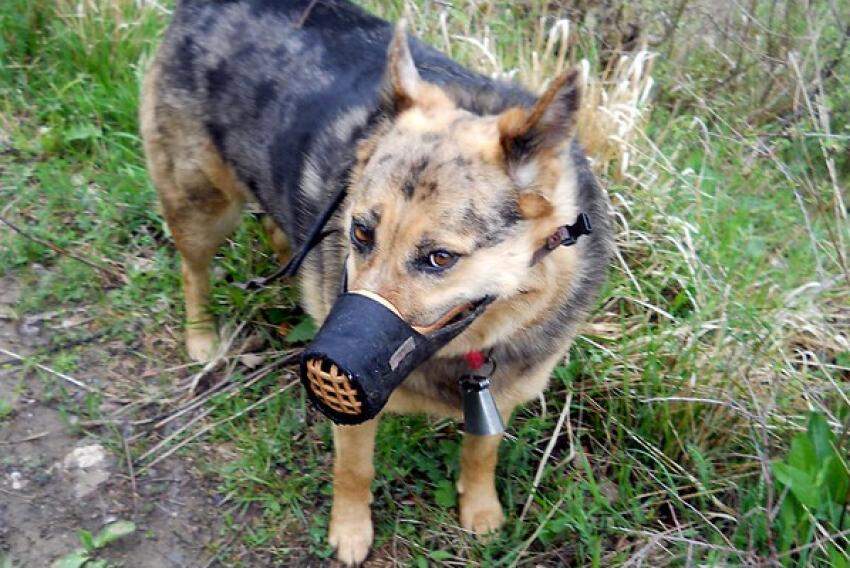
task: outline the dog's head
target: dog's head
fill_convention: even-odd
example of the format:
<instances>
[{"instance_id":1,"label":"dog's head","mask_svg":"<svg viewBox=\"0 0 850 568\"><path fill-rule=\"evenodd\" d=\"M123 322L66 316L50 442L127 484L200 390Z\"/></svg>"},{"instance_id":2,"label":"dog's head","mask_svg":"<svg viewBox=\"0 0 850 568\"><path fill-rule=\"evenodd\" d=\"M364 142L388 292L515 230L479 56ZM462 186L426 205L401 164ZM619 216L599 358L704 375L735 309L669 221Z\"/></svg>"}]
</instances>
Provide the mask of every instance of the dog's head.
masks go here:
<instances>
[{"instance_id":1,"label":"dog's head","mask_svg":"<svg viewBox=\"0 0 850 568\"><path fill-rule=\"evenodd\" d=\"M480 116L457 107L443 89L422 79L413 63L403 25L398 26L389 48L382 96L388 118L359 146L351 180L349 205L345 218L351 246L347 266L349 290L369 292L388 301L405 321L422 333L430 332L460 317L488 299L497 300L454 345L453 353L488 346L525 318L523 299L551 285L537 267L531 268L531 257L556 227L576 219L576 174L568 157L579 100L575 71L557 78L531 108L511 108L497 115Z\"/></svg>"}]
</instances>

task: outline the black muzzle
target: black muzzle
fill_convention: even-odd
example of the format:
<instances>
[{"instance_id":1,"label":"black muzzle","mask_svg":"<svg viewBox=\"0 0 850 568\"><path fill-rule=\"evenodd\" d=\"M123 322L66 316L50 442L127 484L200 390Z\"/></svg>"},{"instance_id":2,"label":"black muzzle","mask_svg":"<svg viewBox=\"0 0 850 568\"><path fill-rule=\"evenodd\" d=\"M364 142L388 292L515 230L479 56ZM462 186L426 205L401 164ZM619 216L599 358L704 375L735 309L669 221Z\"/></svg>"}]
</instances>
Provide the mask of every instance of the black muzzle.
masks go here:
<instances>
[{"instance_id":1,"label":"black muzzle","mask_svg":"<svg viewBox=\"0 0 850 568\"><path fill-rule=\"evenodd\" d=\"M342 424L357 424L375 417L386 404L391 394L411 372L472 323L493 299L488 298L472 303L438 328L421 333L403 320L388 302L379 296L364 292L348 292L340 296L311 344L306 347L301 359L301 377L309 397L317 407L333 421Z\"/></svg>"}]
</instances>

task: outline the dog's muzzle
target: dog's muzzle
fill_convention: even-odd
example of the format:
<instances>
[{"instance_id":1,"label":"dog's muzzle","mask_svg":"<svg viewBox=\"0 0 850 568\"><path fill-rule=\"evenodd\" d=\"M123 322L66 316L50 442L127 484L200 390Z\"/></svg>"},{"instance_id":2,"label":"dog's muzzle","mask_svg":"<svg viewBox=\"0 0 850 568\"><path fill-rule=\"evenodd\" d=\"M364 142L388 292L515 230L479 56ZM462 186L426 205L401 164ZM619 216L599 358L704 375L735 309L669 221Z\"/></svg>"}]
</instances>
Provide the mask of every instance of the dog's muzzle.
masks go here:
<instances>
[{"instance_id":1,"label":"dog's muzzle","mask_svg":"<svg viewBox=\"0 0 850 568\"><path fill-rule=\"evenodd\" d=\"M355 291L341 294L333 306L330 313L311 344L306 347L301 359L301 378L310 399L319 409L337 424L357 424L375 417L386 404L391 394L411 372L471 324L493 299L489 297L456 309L438 324L417 330L402 319L395 308L387 300L375 294Z\"/></svg>"}]
</instances>

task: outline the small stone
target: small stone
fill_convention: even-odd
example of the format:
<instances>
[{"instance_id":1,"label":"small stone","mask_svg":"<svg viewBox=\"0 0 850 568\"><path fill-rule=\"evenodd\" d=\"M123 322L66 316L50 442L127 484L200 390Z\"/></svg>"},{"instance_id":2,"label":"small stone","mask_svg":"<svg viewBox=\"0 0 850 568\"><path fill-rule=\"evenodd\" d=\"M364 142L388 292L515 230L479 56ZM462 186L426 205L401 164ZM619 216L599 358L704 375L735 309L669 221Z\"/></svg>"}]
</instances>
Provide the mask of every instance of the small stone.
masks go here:
<instances>
[{"instance_id":1,"label":"small stone","mask_svg":"<svg viewBox=\"0 0 850 568\"><path fill-rule=\"evenodd\" d=\"M240 355L239 359L241 363L250 369L255 369L263 363L265 359L263 356L251 353Z\"/></svg>"},{"instance_id":2,"label":"small stone","mask_svg":"<svg viewBox=\"0 0 850 568\"><path fill-rule=\"evenodd\" d=\"M76 448L67 455L63 462L64 466L68 469L74 468L83 469L96 466L104 462L106 456L104 449L101 445L95 444Z\"/></svg>"},{"instance_id":3,"label":"small stone","mask_svg":"<svg viewBox=\"0 0 850 568\"><path fill-rule=\"evenodd\" d=\"M12 471L9 475L10 480L12 489L18 491L22 489L26 486L27 482L23 477L21 473L17 471Z\"/></svg>"},{"instance_id":4,"label":"small stone","mask_svg":"<svg viewBox=\"0 0 850 568\"><path fill-rule=\"evenodd\" d=\"M95 444L76 448L67 454L63 460L63 466L65 471L72 479L74 483L74 492L77 498L82 498L92 493L103 483L108 480L109 476L107 460L107 455L102 445Z\"/></svg>"}]
</instances>

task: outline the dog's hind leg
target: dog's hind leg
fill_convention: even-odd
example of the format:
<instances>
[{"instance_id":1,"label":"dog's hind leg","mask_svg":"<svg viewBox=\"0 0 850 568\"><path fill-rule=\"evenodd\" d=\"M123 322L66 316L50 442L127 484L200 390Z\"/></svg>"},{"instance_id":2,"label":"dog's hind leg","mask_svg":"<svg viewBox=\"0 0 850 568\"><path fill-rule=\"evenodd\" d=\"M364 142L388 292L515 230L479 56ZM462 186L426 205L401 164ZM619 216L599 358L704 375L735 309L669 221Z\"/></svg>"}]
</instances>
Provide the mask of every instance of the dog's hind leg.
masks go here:
<instances>
[{"instance_id":1,"label":"dog's hind leg","mask_svg":"<svg viewBox=\"0 0 850 568\"><path fill-rule=\"evenodd\" d=\"M210 264L218 248L239 223L243 206L248 194L225 163L202 127L177 109L164 105L158 105L156 87L157 70L155 65L146 76L140 118L149 173L156 187L165 217L181 257L181 268L186 310L186 345L189 356L196 361L206 361L214 354L218 341L214 320L208 308L210 285Z\"/></svg>"},{"instance_id":2,"label":"dog's hind leg","mask_svg":"<svg viewBox=\"0 0 850 568\"><path fill-rule=\"evenodd\" d=\"M181 258L181 269L186 309L186 346L189 356L196 361L208 361L214 354L218 341L214 319L208 308L210 285L210 265L218 248L235 228L239 222L244 201L236 194L219 189L231 176L211 150L199 161L188 161L183 163L194 165L200 163L205 165L205 170L176 166L173 180L157 184L165 215Z\"/></svg>"},{"instance_id":3,"label":"dog's hind leg","mask_svg":"<svg viewBox=\"0 0 850 568\"><path fill-rule=\"evenodd\" d=\"M375 435L379 418L354 426L343 426L337 425L333 426L335 452L333 501L329 531L329 542L337 551L337 559L347 566L359 565L366 557L373 541L373 530L370 509L372 498L370 486L374 476L373 457Z\"/></svg>"},{"instance_id":4,"label":"dog's hind leg","mask_svg":"<svg viewBox=\"0 0 850 568\"><path fill-rule=\"evenodd\" d=\"M464 434L461 449L461 469L457 487L459 495L460 518L462 527L480 535L490 533L500 528L504 521L504 516L495 485L495 470L498 458L498 448L503 435L481 436Z\"/></svg>"}]
</instances>

